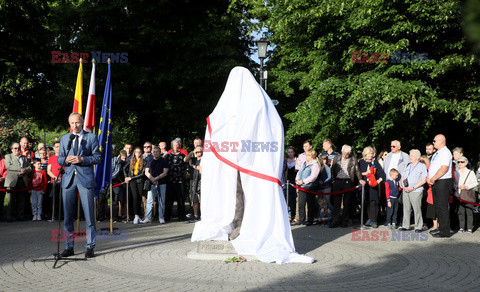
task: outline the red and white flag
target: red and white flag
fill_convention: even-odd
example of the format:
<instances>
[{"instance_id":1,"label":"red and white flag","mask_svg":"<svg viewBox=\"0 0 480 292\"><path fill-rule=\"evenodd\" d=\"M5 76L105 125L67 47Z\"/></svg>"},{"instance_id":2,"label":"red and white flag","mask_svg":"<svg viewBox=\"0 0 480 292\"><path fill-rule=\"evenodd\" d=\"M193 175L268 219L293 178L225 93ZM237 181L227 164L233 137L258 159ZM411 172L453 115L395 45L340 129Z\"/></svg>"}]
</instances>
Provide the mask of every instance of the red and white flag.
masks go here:
<instances>
[{"instance_id":1,"label":"red and white flag","mask_svg":"<svg viewBox=\"0 0 480 292\"><path fill-rule=\"evenodd\" d=\"M92 132L92 130L95 125L95 59L92 59L92 70L89 90L86 111L85 115L84 128L83 130L88 132Z\"/></svg>"}]
</instances>

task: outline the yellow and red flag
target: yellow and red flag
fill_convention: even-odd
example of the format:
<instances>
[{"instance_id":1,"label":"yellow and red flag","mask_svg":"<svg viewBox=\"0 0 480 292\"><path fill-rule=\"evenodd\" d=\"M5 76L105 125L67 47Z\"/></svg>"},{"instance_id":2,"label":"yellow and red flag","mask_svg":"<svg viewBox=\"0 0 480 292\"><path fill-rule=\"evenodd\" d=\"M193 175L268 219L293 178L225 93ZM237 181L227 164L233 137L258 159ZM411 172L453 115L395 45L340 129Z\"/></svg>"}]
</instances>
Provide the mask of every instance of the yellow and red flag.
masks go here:
<instances>
[{"instance_id":1,"label":"yellow and red flag","mask_svg":"<svg viewBox=\"0 0 480 292\"><path fill-rule=\"evenodd\" d=\"M76 84L74 101L72 113L78 113L82 114L83 113L82 109L83 95L83 74L82 63L82 59L80 59L79 63L79 67Z\"/></svg>"}]
</instances>

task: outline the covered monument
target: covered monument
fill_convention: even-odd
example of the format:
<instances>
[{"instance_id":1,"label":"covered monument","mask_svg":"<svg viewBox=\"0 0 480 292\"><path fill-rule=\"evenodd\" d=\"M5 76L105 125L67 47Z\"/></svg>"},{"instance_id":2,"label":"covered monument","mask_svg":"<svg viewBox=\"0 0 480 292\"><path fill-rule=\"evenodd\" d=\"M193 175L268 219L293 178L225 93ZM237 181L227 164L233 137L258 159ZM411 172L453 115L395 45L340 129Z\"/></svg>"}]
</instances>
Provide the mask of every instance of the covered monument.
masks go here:
<instances>
[{"instance_id":1,"label":"covered monument","mask_svg":"<svg viewBox=\"0 0 480 292\"><path fill-rule=\"evenodd\" d=\"M314 259L296 253L291 232L286 205L280 180L282 176L283 165L284 133L282 122L271 100L249 71L242 67L235 67L230 73L225 89L215 109L207 119L207 128L205 136L204 154L202 160L201 210L202 220L196 223L192 236L192 241L218 240L225 241L230 240L238 254L256 256L260 261L281 263L298 262L312 263Z\"/></svg>"}]
</instances>

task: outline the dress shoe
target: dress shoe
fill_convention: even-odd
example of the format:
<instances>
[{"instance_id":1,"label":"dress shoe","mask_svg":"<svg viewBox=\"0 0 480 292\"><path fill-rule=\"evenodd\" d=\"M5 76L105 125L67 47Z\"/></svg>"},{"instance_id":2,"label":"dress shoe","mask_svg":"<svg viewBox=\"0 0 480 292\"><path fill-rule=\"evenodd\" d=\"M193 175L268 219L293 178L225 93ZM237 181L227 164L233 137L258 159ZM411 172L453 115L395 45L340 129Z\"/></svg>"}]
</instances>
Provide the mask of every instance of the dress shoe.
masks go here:
<instances>
[{"instance_id":1,"label":"dress shoe","mask_svg":"<svg viewBox=\"0 0 480 292\"><path fill-rule=\"evenodd\" d=\"M421 229L415 229L415 233L421 233L424 231Z\"/></svg>"},{"instance_id":2,"label":"dress shoe","mask_svg":"<svg viewBox=\"0 0 480 292\"><path fill-rule=\"evenodd\" d=\"M310 222L306 222L305 224L306 226L310 226L314 223Z\"/></svg>"},{"instance_id":3,"label":"dress shoe","mask_svg":"<svg viewBox=\"0 0 480 292\"><path fill-rule=\"evenodd\" d=\"M72 249L66 249L60 254L62 258L63 257L68 257L74 255L74 250Z\"/></svg>"},{"instance_id":4,"label":"dress shoe","mask_svg":"<svg viewBox=\"0 0 480 292\"><path fill-rule=\"evenodd\" d=\"M440 238L448 238L452 236L452 234L443 234L439 232L437 233L432 234L433 237Z\"/></svg>"},{"instance_id":5,"label":"dress shoe","mask_svg":"<svg viewBox=\"0 0 480 292\"><path fill-rule=\"evenodd\" d=\"M335 228L339 227L339 223L333 223L328 227L331 228Z\"/></svg>"},{"instance_id":6,"label":"dress shoe","mask_svg":"<svg viewBox=\"0 0 480 292\"><path fill-rule=\"evenodd\" d=\"M402 227L398 228L399 231L408 231L409 229Z\"/></svg>"},{"instance_id":7,"label":"dress shoe","mask_svg":"<svg viewBox=\"0 0 480 292\"><path fill-rule=\"evenodd\" d=\"M91 249L87 248L87 250L85 254L85 258L91 258L95 256L94 253L94 249Z\"/></svg>"}]
</instances>

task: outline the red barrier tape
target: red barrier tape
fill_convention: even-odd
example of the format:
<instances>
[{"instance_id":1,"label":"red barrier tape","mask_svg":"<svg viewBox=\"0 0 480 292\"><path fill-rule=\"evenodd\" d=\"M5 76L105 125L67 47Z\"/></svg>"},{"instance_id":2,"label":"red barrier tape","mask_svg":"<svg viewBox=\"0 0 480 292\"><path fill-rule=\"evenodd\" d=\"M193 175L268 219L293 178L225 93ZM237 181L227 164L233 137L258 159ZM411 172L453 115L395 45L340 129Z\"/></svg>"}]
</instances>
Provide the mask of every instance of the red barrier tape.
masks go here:
<instances>
[{"instance_id":1,"label":"red barrier tape","mask_svg":"<svg viewBox=\"0 0 480 292\"><path fill-rule=\"evenodd\" d=\"M278 184L279 186L283 186L279 179L265 174L260 173L241 167L218 154L216 150L212 147L210 149L217 158L224 163L236 169L241 172L245 173L248 175L272 182ZM212 138L212 130L209 117L207 119L207 125L210 136L211 140Z\"/></svg>"},{"instance_id":2,"label":"red barrier tape","mask_svg":"<svg viewBox=\"0 0 480 292\"><path fill-rule=\"evenodd\" d=\"M112 186L112 188L118 187L119 186L125 184L125 182L121 182L123 183L119 183Z\"/></svg>"},{"instance_id":3,"label":"red barrier tape","mask_svg":"<svg viewBox=\"0 0 480 292\"><path fill-rule=\"evenodd\" d=\"M345 193L352 191L360 187L361 186L356 186L349 189L336 192L325 193L310 191L302 188L295 185L291 184L293 187L301 191L317 195L333 195Z\"/></svg>"},{"instance_id":4,"label":"red barrier tape","mask_svg":"<svg viewBox=\"0 0 480 292\"><path fill-rule=\"evenodd\" d=\"M34 187L30 187L21 189L12 189L0 188L0 191L15 192L19 192L32 190L33 188L37 188L48 184L48 181L47 183L43 183L39 185ZM124 182L120 183L119 183L112 186L112 188L114 188L124 184L126 183Z\"/></svg>"},{"instance_id":5,"label":"red barrier tape","mask_svg":"<svg viewBox=\"0 0 480 292\"><path fill-rule=\"evenodd\" d=\"M480 206L480 204L467 201L455 196L458 200L464 203L470 204L476 206Z\"/></svg>"},{"instance_id":6,"label":"red barrier tape","mask_svg":"<svg viewBox=\"0 0 480 292\"><path fill-rule=\"evenodd\" d=\"M48 184L48 181L47 183L43 183L34 187L30 187L21 189L14 189L0 188L0 191L17 192L20 192L27 191L31 190L35 188L41 187Z\"/></svg>"}]
</instances>

